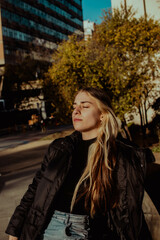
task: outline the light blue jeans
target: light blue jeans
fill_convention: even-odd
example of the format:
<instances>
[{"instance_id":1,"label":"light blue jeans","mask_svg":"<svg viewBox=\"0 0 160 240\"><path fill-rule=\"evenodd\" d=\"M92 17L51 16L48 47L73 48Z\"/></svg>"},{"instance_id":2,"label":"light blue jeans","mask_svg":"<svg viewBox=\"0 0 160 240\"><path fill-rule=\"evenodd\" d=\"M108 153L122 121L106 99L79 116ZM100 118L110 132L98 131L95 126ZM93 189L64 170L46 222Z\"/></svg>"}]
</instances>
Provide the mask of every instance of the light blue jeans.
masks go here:
<instances>
[{"instance_id":1,"label":"light blue jeans","mask_svg":"<svg viewBox=\"0 0 160 240\"><path fill-rule=\"evenodd\" d=\"M89 223L89 217L86 215L81 215L73 214L62 212L56 210L54 213L52 218L44 234L43 240L86 240L88 239Z\"/></svg>"}]
</instances>

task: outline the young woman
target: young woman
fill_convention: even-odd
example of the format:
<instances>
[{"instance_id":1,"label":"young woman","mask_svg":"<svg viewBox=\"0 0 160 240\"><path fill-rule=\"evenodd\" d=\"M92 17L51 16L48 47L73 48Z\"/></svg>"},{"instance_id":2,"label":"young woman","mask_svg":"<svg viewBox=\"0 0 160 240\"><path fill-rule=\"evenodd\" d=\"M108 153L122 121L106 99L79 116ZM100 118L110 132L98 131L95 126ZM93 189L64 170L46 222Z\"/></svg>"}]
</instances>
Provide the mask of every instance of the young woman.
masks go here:
<instances>
[{"instance_id":1,"label":"young woman","mask_svg":"<svg viewBox=\"0 0 160 240\"><path fill-rule=\"evenodd\" d=\"M147 166L153 164L154 158L150 150L137 148L117 140L117 135L119 130L116 116L113 111L108 97L104 91L96 88L84 88L79 91L76 96L73 105L74 110L72 115L73 125L76 131L69 136L53 141L50 145L42 163L41 168L37 173L32 183L23 197L20 204L16 209L5 232L9 234L9 240L90 240L149 240L151 237L144 219L142 208L142 204Z\"/></svg>"}]
</instances>

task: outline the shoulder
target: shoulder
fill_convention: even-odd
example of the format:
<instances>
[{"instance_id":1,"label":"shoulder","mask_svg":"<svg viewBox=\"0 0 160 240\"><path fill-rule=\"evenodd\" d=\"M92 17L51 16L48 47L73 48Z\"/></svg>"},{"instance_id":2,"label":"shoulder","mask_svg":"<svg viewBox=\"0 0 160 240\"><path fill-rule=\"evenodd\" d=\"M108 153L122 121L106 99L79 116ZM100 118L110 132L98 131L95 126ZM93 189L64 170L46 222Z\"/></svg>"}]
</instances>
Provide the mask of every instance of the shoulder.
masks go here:
<instances>
[{"instance_id":1,"label":"shoulder","mask_svg":"<svg viewBox=\"0 0 160 240\"><path fill-rule=\"evenodd\" d=\"M128 154L129 152L129 155L134 155L138 157L139 158L145 158L146 162L148 163L155 162L155 158L152 152L149 148L140 147L135 145L136 144L132 144L132 142L125 143L121 141L117 140L116 141L117 151L118 151L125 154L127 153Z\"/></svg>"},{"instance_id":2,"label":"shoulder","mask_svg":"<svg viewBox=\"0 0 160 240\"><path fill-rule=\"evenodd\" d=\"M72 133L72 134L62 138L58 138L52 141L48 147L44 156L42 164L46 166L51 162L55 162L56 159L60 159L64 157L71 156L73 152L76 145L77 145L81 138L81 134L78 132L76 131Z\"/></svg>"},{"instance_id":3,"label":"shoulder","mask_svg":"<svg viewBox=\"0 0 160 240\"><path fill-rule=\"evenodd\" d=\"M52 141L48 148L48 152L56 151L60 151L62 152L67 151L71 152L78 143L81 139L81 135L78 131L74 131L73 133L62 138L54 139L56 140Z\"/></svg>"},{"instance_id":4,"label":"shoulder","mask_svg":"<svg viewBox=\"0 0 160 240\"><path fill-rule=\"evenodd\" d=\"M118 161L123 162L124 165L129 169L135 170L138 172L140 172L144 174L142 175L146 175L147 165L149 163L151 163L155 161L155 158L152 152L149 148L144 148L136 146L132 146L134 145L124 143L118 140L116 141L117 151ZM137 171L138 170L140 171Z\"/></svg>"}]
</instances>

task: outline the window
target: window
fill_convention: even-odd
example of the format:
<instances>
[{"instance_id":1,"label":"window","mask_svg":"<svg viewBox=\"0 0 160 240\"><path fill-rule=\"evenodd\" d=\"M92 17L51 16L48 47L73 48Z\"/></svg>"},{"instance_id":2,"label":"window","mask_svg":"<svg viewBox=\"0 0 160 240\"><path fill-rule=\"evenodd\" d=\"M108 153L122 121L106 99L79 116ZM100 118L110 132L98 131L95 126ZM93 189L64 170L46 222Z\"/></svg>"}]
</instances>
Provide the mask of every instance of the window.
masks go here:
<instances>
[{"instance_id":1,"label":"window","mask_svg":"<svg viewBox=\"0 0 160 240\"><path fill-rule=\"evenodd\" d=\"M12 22L20 23L25 26L30 28L39 29L41 31L43 31L43 28L47 28L46 27L33 21L18 15L13 13L8 12L7 10L3 10L3 12L2 13L4 18L8 19ZM73 32L77 29L73 27L53 17L47 14L45 16L45 20L47 20L47 21L55 24L65 29L71 31L69 32ZM38 10L38 14L41 18L42 16L42 11ZM52 29L49 30L52 31Z\"/></svg>"}]
</instances>

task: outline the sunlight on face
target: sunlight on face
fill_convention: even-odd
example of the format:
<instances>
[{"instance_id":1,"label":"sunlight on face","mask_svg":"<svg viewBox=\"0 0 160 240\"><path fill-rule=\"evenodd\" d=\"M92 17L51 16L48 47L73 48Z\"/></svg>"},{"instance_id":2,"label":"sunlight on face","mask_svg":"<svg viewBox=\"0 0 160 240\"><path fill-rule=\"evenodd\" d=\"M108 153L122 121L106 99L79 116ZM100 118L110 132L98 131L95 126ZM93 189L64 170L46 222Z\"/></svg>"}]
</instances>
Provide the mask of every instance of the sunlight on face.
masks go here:
<instances>
[{"instance_id":1,"label":"sunlight on face","mask_svg":"<svg viewBox=\"0 0 160 240\"><path fill-rule=\"evenodd\" d=\"M74 109L72 114L72 118L74 129L82 133L82 138L85 139L90 139L96 137L97 137L97 132L100 124L100 120L101 114L98 108L95 100L86 92L82 92L79 92L75 98L73 106Z\"/></svg>"}]
</instances>

